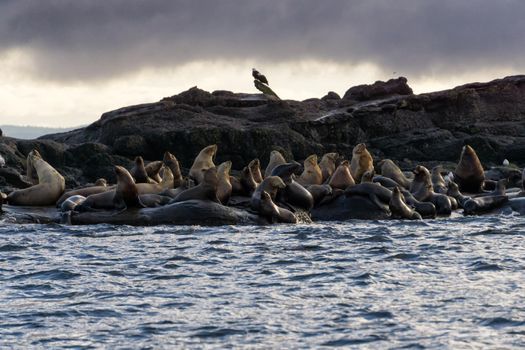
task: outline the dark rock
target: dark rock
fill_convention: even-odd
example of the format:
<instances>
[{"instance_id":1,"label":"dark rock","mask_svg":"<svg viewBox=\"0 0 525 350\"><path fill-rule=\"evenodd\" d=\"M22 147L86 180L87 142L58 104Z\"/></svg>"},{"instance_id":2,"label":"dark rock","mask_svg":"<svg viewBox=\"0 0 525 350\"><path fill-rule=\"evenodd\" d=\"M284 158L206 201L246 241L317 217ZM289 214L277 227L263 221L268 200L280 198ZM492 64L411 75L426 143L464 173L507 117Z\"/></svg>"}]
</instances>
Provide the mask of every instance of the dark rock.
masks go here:
<instances>
[{"instance_id":1,"label":"dark rock","mask_svg":"<svg viewBox=\"0 0 525 350\"><path fill-rule=\"evenodd\" d=\"M325 101L330 100L339 100L342 98L335 92L331 91L327 93L328 94L324 96L320 99Z\"/></svg>"},{"instance_id":2,"label":"dark rock","mask_svg":"<svg viewBox=\"0 0 525 350\"><path fill-rule=\"evenodd\" d=\"M348 100L363 101L388 97L395 95L412 95L414 91L408 86L406 77L400 77L396 79L391 79L386 82L378 81L371 85L366 85L366 84L353 87L346 91L342 99Z\"/></svg>"}]
</instances>

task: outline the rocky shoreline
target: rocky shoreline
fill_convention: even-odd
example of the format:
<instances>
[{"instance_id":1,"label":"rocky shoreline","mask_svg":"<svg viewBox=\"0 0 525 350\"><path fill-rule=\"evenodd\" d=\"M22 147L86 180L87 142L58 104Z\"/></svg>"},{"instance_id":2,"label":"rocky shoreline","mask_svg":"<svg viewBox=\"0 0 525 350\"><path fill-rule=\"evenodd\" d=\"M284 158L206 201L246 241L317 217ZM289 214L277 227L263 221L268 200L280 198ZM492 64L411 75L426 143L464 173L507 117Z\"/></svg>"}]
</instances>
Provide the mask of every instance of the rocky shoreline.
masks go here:
<instances>
[{"instance_id":1,"label":"rocky shoreline","mask_svg":"<svg viewBox=\"0 0 525 350\"><path fill-rule=\"evenodd\" d=\"M6 159L6 167L0 169L0 189L5 192L29 186L28 181L19 175L25 173L25 160L28 153L34 148L65 177L67 188L93 182L101 176L115 182L113 167L118 164L130 169L134 156L141 155L147 160L160 159L166 150L176 155L183 168L189 168L198 151L210 143L220 145L217 163L231 159L233 170L239 170L253 158L259 158L263 165L267 163L271 150L278 150L288 159L303 160L309 155L336 152L349 158L356 143L365 143L375 159L391 158L404 169L411 169L418 163L430 168L438 163L451 170L458 159L463 145L468 144L474 147L486 168L500 164L505 158L518 167L525 165L525 76L513 76L484 83L473 83L438 92L415 95L404 77L350 88L342 98L332 91L323 97L299 101L276 101L261 94L247 94L224 91L206 92L195 87L157 102L121 108L103 114L99 120L84 128L58 134L47 135L35 140L12 139L7 135L0 138L0 154Z\"/></svg>"}]
</instances>

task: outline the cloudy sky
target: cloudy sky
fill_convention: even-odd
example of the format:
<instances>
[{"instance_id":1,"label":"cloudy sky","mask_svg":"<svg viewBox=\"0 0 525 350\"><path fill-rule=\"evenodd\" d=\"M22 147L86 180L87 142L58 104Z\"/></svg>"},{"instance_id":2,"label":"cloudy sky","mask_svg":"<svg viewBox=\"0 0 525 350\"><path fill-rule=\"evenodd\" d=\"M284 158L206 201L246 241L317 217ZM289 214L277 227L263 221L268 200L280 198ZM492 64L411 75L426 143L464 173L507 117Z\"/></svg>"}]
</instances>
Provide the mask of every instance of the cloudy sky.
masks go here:
<instances>
[{"instance_id":1,"label":"cloudy sky","mask_svg":"<svg viewBox=\"0 0 525 350\"><path fill-rule=\"evenodd\" d=\"M256 92L251 77L251 68L256 67L267 76L273 89L283 98L298 99L323 96L330 89L342 94L351 86L405 75L416 93L439 90L474 81L484 81L525 72L525 1L512 0L207 0L0 0L0 124L52 126L74 126L93 122L105 111L132 104L155 101L195 86L208 90L224 89L240 92Z\"/></svg>"}]
</instances>

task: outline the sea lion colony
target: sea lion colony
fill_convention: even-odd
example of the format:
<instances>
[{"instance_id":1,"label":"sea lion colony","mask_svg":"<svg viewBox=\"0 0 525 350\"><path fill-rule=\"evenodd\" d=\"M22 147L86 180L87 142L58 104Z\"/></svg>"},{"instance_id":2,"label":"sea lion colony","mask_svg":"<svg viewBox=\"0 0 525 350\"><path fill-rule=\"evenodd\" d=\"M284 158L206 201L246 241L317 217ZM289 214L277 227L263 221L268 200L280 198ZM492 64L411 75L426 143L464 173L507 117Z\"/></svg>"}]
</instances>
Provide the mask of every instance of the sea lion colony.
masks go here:
<instances>
[{"instance_id":1,"label":"sea lion colony","mask_svg":"<svg viewBox=\"0 0 525 350\"><path fill-rule=\"evenodd\" d=\"M89 224L106 223L140 225L173 224L198 224L207 225L240 224L304 223L314 220L381 219L397 219L418 220L450 215L461 210L466 215L476 215L504 210L525 213L525 170L523 174L521 186L507 189L508 179L487 180L481 163L472 146L464 146L455 172L444 175L440 165L430 170L421 165L416 166L411 173L402 171L391 159L380 160L374 169L373 159L365 144L355 145L351 160L345 160L336 153L325 153L318 162L318 155L308 156L302 165L292 160L286 160L280 152L272 150L268 164L263 171L259 159L254 159L235 176L231 172L231 160L217 165L213 162L219 146L213 145L205 147L196 157L186 176L182 174L179 162L173 154L166 152L163 159L146 164L139 155L130 170L115 165L117 184L109 185L103 178L90 186L66 190L64 179L35 149L27 155L27 177L33 180L33 186L3 195L4 215L12 214L16 219L17 206L34 207L57 205L55 221L74 224ZM31 209L26 209L24 219L31 215Z\"/></svg>"}]
</instances>

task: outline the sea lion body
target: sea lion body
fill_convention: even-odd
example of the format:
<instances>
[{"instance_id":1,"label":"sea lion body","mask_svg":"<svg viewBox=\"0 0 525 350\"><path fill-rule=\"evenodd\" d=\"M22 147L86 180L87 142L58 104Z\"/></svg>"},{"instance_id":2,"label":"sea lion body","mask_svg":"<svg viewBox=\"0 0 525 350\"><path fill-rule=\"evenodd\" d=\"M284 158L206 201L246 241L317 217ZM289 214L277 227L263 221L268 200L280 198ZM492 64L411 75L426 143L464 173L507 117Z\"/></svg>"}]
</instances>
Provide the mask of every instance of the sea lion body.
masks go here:
<instances>
[{"instance_id":1,"label":"sea lion body","mask_svg":"<svg viewBox=\"0 0 525 350\"><path fill-rule=\"evenodd\" d=\"M266 193L270 196L271 200L275 199L280 188L281 189L285 189L286 185L280 177L276 176L269 176L262 181L257 187L253 193L250 202L250 206L253 210L258 211L260 210L262 201L262 194Z\"/></svg>"},{"instance_id":2,"label":"sea lion body","mask_svg":"<svg viewBox=\"0 0 525 350\"><path fill-rule=\"evenodd\" d=\"M483 185L485 178L484 171L480 161L474 149L468 145L463 147L460 160L454 172L454 180L458 185L461 192L474 193L478 193L482 192Z\"/></svg>"},{"instance_id":3,"label":"sea lion body","mask_svg":"<svg viewBox=\"0 0 525 350\"><path fill-rule=\"evenodd\" d=\"M314 200L313 197L307 189L294 180L294 175L301 167L299 163L293 162L292 163L288 163L277 166L272 172L271 176L279 176L286 185L284 189L279 190L277 199L279 203L285 203L304 210L308 211L312 209L314 204Z\"/></svg>"},{"instance_id":4,"label":"sea lion body","mask_svg":"<svg viewBox=\"0 0 525 350\"><path fill-rule=\"evenodd\" d=\"M154 181L150 178L149 177L145 168L144 161L142 157L141 156L137 156L134 161L134 165L130 171L130 173L137 184L140 183L153 183L156 181Z\"/></svg>"},{"instance_id":5,"label":"sea lion body","mask_svg":"<svg viewBox=\"0 0 525 350\"><path fill-rule=\"evenodd\" d=\"M159 183L137 183L136 186L139 194L157 194L167 189L173 188L173 174L169 167L164 167L162 171L163 175L162 181Z\"/></svg>"},{"instance_id":6,"label":"sea lion body","mask_svg":"<svg viewBox=\"0 0 525 350\"><path fill-rule=\"evenodd\" d=\"M297 223L297 217L290 211L284 208L277 206L273 201L270 194L266 191L262 191L260 197L260 204L258 210L259 214L263 216L267 217L270 222L287 223Z\"/></svg>"},{"instance_id":7,"label":"sea lion body","mask_svg":"<svg viewBox=\"0 0 525 350\"><path fill-rule=\"evenodd\" d=\"M227 161L220 164L217 169L218 182L217 195L218 198L223 205L227 204L232 194L232 185L230 181L230 172L232 163L231 161Z\"/></svg>"},{"instance_id":8,"label":"sea lion body","mask_svg":"<svg viewBox=\"0 0 525 350\"><path fill-rule=\"evenodd\" d=\"M336 168L336 162L339 156L338 153L332 152L331 153L327 153L323 155L320 162L319 163L319 167L321 168L322 176L322 182L324 183L331 177L334 172Z\"/></svg>"},{"instance_id":9,"label":"sea lion body","mask_svg":"<svg viewBox=\"0 0 525 350\"><path fill-rule=\"evenodd\" d=\"M328 196L332 194L332 189L328 184L324 184L322 185L311 185L305 188L310 192L310 193L314 199L314 206L315 206L319 205L322 201L324 199Z\"/></svg>"},{"instance_id":10,"label":"sea lion body","mask_svg":"<svg viewBox=\"0 0 525 350\"><path fill-rule=\"evenodd\" d=\"M379 162L382 177L383 176L389 178L393 180L407 190L410 186L410 181L396 164L392 160L388 159L385 159Z\"/></svg>"},{"instance_id":11,"label":"sea lion body","mask_svg":"<svg viewBox=\"0 0 525 350\"><path fill-rule=\"evenodd\" d=\"M392 179L388 177L380 175L375 175L372 181L392 190L397 186L403 186L399 184L399 183Z\"/></svg>"},{"instance_id":12,"label":"sea lion body","mask_svg":"<svg viewBox=\"0 0 525 350\"><path fill-rule=\"evenodd\" d=\"M166 151L163 156L163 164L171 170L173 177L173 188L177 188L181 186L183 184L184 180L180 169L180 165L177 159L174 155L169 152Z\"/></svg>"},{"instance_id":13,"label":"sea lion body","mask_svg":"<svg viewBox=\"0 0 525 350\"><path fill-rule=\"evenodd\" d=\"M218 147L217 145L210 145L201 150L197 157L195 159L190 169L189 173L189 177L195 180L196 184L200 184L203 180L205 171L206 172L208 169L216 167L213 160L216 154Z\"/></svg>"},{"instance_id":14,"label":"sea lion body","mask_svg":"<svg viewBox=\"0 0 525 350\"><path fill-rule=\"evenodd\" d=\"M501 207L509 201L508 196L504 195L498 195L494 196L488 196L475 198L471 198L466 201L463 206L464 210L464 215L477 215L486 213Z\"/></svg>"},{"instance_id":15,"label":"sea lion body","mask_svg":"<svg viewBox=\"0 0 525 350\"><path fill-rule=\"evenodd\" d=\"M87 197L94 194L110 191L110 190L114 189L113 187L101 186L92 186L90 187L80 188L66 192L59 198L56 204L58 206L59 206L66 200L70 197L77 195L84 196L82 197Z\"/></svg>"},{"instance_id":16,"label":"sea lion body","mask_svg":"<svg viewBox=\"0 0 525 350\"><path fill-rule=\"evenodd\" d=\"M441 166L437 166L432 169L431 175L431 179L433 187L434 192L443 194L447 194L448 188L442 175L441 174L442 168Z\"/></svg>"},{"instance_id":17,"label":"sea lion body","mask_svg":"<svg viewBox=\"0 0 525 350\"><path fill-rule=\"evenodd\" d=\"M144 167L147 175L148 177L158 183L162 181L162 177L159 174L160 171L163 165L163 161L154 161L149 163Z\"/></svg>"},{"instance_id":18,"label":"sea lion body","mask_svg":"<svg viewBox=\"0 0 525 350\"><path fill-rule=\"evenodd\" d=\"M258 158L254 159L248 164L249 169L250 168L254 181L258 184L260 184L263 180L263 178L260 167L260 162Z\"/></svg>"},{"instance_id":19,"label":"sea lion body","mask_svg":"<svg viewBox=\"0 0 525 350\"><path fill-rule=\"evenodd\" d=\"M373 160L371 155L368 151L364 143L360 143L354 147L352 153L352 157L350 167L350 171L353 178L356 183L359 183L363 174L367 171L373 170Z\"/></svg>"},{"instance_id":20,"label":"sea lion body","mask_svg":"<svg viewBox=\"0 0 525 350\"><path fill-rule=\"evenodd\" d=\"M344 160L336 169L332 175L328 183L332 188L335 188L345 190L347 187L355 185L355 182L350 170L350 166L348 161Z\"/></svg>"},{"instance_id":21,"label":"sea lion body","mask_svg":"<svg viewBox=\"0 0 525 350\"><path fill-rule=\"evenodd\" d=\"M241 172L239 181L242 187L243 192L242 194L247 196L251 196L257 187L258 185L256 181L254 180L253 175L250 168L247 166L243 168Z\"/></svg>"},{"instance_id":22,"label":"sea lion body","mask_svg":"<svg viewBox=\"0 0 525 350\"><path fill-rule=\"evenodd\" d=\"M380 208L388 212L388 203L391 201L392 191L376 183L361 183L354 186L348 187L345 191L345 196L354 196L356 195L369 197L368 198Z\"/></svg>"},{"instance_id":23,"label":"sea lion body","mask_svg":"<svg viewBox=\"0 0 525 350\"><path fill-rule=\"evenodd\" d=\"M14 191L9 194L7 198L8 203L12 205L25 206L43 206L54 205L63 193L65 189L65 180L63 176L50 165L40 157L39 153L32 151L28 157L30 157L30 164L36 171L38 178L38 184L24 189Z\"/></svg>"},{"instance_id":24,"label":"sea lion body","mask_svg":"<svg viewBox=\"0 0 525 350\"><path fill-rule=\"evenodd\" d=\"M278 166L286 163L286 161L280 152L276 150L274 150L270 153L270 157L269 162L265 170L264 177L269 177L274 169L274 168Z\"/></svg>"},{"instance_id":25,"label":"sea lion body","mask_svg":"<svg viewBox=\"0 0 525 350\"><path fill-rule=\"evenodd\" d=\"M395 187L392 193L391 199L389 203L389 210L390 208L392 218L399 218L413 220L421 220L422 218L420 214L416 211L412 209L406 204L405 199L400 190L399 187Z\"/></svg>"},{"instance_id":26,"label":"sea lion body","mask_svg":"<svg viewBox=\"0 0 525 350\"><path fill-rule=\"evenodd\" d=\"M304 186L313 185L321 185L323 182L323 178L322 171L320 167L317 163L317 157L315 154L309 156L304 162L304 170L297 180L298 183Z\"/></svg>"},{"instance_id":27,"label":"sea lion body","mask_svg":"<svg viewBox=\"0 0 525 350\"><path fill-rule=\"evenodd\" d=\"M190 188L182 192L170 202L173 203L191 200L207 200L215 202L220 203L220 201L217 197L218 181L217 168L213 167L206 170L203 177L201 182L196 186Z\"/></svg>"},{"instance_id":28,"label":"sea lion body","mask_svg":"<svg viewBox=\"0 0 525 350\"><path fill-rule=\"evenodd\" d=\"M139 197L140 201L144 206L149 208L162 206L168 204L171 200L172 198L168 196L164 196L159 194L140 194Z\"/></svg>"},{"instance_id":29,"label":"sea lion body","mask_svg":"<svg viewBox=\"0 0 525 350\"><path fill-rule=\"evenodd\" d=\"M407 190L400 189L403 195L407 204L411 206L424 218L434 218L437 216L437 212L436 208L434 204L430 202L420 202Z\"/></svg>"}]
</instances>

